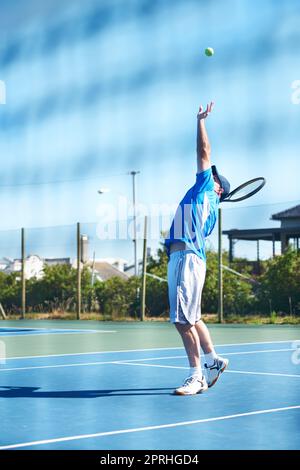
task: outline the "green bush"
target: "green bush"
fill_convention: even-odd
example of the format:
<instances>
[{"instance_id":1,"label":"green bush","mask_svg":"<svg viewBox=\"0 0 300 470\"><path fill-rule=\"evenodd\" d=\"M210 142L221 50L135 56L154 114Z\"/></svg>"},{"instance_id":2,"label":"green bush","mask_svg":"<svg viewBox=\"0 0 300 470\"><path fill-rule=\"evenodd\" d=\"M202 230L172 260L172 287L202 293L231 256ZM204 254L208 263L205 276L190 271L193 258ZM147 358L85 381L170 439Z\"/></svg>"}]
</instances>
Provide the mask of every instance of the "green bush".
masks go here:
<instances>
[{"instance_id":1,"label":"green bush","mask_svg":"<svg viewBox=\"0 0 300 470\"><path fill-rule=\"evenodd\" d=\"M261 286L258 295L258 300L259 310L269 311L273 310L278 313L290 313L289 297L291 299L293 314L300 314L300 258L299 253L295 250L289 249L284 254L268 260L265 264L265 271L260 278Z\"/></svg>"},{"instance_id":2,"label":"green bush","mask_svg":"<svg viewBox=\"0 0 300 470\"><path fill-rule=\"evenodd\" d=\"M102 312L106 318L113 319L129 316L134 318L138 318L140 309L139 305L138 290L140 286L140 278L132 277L127 280L124 280L117 277L114 277L104 282L97 281L95 284L95 294L101 314Z\"/></svg>"},{"instance_id":3,"label":"green bush","mask_svg":"<svg viewBox=\"0 0 300 470\"><path fill-rule=\"evenodd\" d=\"M270 314L271 311L290 314L289 298L292 304L293 314L300 314L300 257L296 251L289 250L284 254L264 262L263 273L257 278L260 283L258 287L225 270L223 272L224 315ZM103 282L97 281L91 286L91 272L85 267L81 274L82 296L82 311L87 312L101 312L106 319L126 318L124 317L140 318L140 297L137 293L141 287L141 277L132 277L126 280L115 277ZM26 282L26 300L27 310L32 312L75 311L77 295L77 270L68 265L57 265L53 266L45 266L43 279L32 278ZM218 308L218 257L216 252L207 250L207 270L205 284L202 296L202 313L216 313ZM169 311L167 282L147 276L146 307L146 315L153 317L167 316ZM21 304L21 285L19 273L8 274L0 273L0 301L7 312L19 312ZM151 257L148 261L147 272L166 280L168 259L164 249L160 247L156 257ZM242 273L255 277L251 271L253 267L244 259L235 261L231 267ZM223 264L226 265L227 253L223 252Z\"/></svg>"},{"instance_id":4,"label":"green bush","mask_svg":"<svg viewBox=\"0 0 300 470\"><path fill-rule=\"evenodd\" d=\"M7 274L0 272L0 301L7 312L12 312L16 310L20 307L21 303L21 292L20 273L15 273Z\"/></svg>"}]
</instances>

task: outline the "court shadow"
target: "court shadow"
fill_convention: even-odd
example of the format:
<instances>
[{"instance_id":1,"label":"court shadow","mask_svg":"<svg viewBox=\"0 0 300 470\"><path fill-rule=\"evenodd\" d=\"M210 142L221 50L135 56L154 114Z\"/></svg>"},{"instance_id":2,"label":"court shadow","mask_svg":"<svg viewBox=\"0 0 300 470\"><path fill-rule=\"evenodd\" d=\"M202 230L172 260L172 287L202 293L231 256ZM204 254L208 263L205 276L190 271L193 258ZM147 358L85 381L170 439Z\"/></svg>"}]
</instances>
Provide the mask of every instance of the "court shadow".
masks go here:
<instances>
[{"instance_id":1,"label":"court shadow","mask_svg":"<svg viewBox=\"0 0 300 470\"><path fill-rule=\"evenodd\" d=\"M115 389L93 390L83 390L41 391L41 387L0 386L0 398L91 398L123 396L168 395L172 395L175 388L151 388L129 389Z\"/></svg>"}]
</instances>

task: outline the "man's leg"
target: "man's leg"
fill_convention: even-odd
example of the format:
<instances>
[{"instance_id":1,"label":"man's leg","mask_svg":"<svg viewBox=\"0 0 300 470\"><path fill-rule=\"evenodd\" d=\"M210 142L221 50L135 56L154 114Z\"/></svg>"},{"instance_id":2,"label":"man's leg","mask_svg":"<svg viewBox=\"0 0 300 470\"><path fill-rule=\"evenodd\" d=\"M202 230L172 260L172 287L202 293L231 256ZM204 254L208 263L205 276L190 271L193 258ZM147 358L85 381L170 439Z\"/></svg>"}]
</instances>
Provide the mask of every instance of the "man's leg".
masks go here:
<instances>
[{"instance_id":1,"label":"man's leg","mask_svg":"<svg viewBox=\"0 0 300 470\"><path fill-rule=\"evenodd\" d=\"M201 320L195 324L195 328L197 332L202 350L203 350L204 354L208 354L215 353L216 357L217 357L216 353L215 352L210 333L208 329L202 320Z\"/></svg>"},{"instance_id":2,"label":"man's leg","mask_svg":"<svg viewBox=\"0 0 300 470\"><path fill-rule=\"evenodd\" d=\"M200 348L199 337L196 329L194 325L189 324L185 324L175 323L177 329L181 336L188 358L190 367L190 371L189 375L185 381L183 385L175 390L175 394L180 395L193 395L207 390L208 386L204 377L202 373L200 357Z\"/></svg>"},{"instance_id":3,"label":"man's leg","mask_svg":"<svg viewBox=\"0 0 300 470\"><path fill-rule=\"evenodd\" d=\"M175 323L176 328L181 336L188 358L190 367L193 368L200 368L200 348L199 337L196 330L195 326L189 324L185 324Z\"/></svg>"},{"instance_id":4,"label":"man's leg","mask_svg":"<svg viewBox=\"0 0 300 470\"><path fill-rule=\"evenodd\" d=\"M204 365L207 377L208 386L210 387L214 385L218 379L220 375L226 368L228 364L228 360L221 357L216 354L211 337L210 333L208 329L202 320L201 320L195 324L195 328L198 335L200 344L205 356L206 363Z\"/></svg>"}]
</instances>

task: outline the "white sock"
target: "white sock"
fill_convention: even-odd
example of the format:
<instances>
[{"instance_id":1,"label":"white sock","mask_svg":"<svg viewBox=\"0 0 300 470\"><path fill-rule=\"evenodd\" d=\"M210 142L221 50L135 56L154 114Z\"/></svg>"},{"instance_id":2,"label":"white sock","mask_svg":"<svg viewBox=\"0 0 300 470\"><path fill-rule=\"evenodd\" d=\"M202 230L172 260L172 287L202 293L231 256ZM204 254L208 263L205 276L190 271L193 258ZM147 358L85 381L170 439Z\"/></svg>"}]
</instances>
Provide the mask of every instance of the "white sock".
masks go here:
<instances>
[{"instance_id":1,"label":"white sock","mask_svg":"<svg viewBox=\"0 0 300 470\"><path fill-rule=\"evenodd\" d=\"M209 367L213 365L216 358L217 359L218 357L215 351L212 352L207 354L205 354L205 358L207 366Z\"/></svg>"},{"instance_id":2,"label":"white sock","mask_svg":"<svg viewBox=\"0 0 300 470\"><path fill-rule=\"evenodd\" d=\"M190 367L190 376L197 376L202 377L202 371L201 366L197 367Z\"/></svg>"}]
</instances>

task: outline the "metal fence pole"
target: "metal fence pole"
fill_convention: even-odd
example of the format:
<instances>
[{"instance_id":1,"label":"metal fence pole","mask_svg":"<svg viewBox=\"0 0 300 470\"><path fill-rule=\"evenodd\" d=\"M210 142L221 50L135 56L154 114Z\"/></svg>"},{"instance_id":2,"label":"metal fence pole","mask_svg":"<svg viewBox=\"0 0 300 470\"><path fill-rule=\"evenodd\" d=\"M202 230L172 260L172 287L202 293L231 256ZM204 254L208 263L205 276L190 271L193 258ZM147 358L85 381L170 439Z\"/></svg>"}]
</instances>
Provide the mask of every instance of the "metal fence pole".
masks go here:
<instances>
[{"instance_id":1,"label":"metal fence pole","mask_svg":"<svg viewBox=\"0 0 300 470\"><path fill-rule=\"evenodd\" d=\"M146 304L145 306L146 296L146 277L147 257L147 216L145 216L144 226L144 230L143 251L143 262L142 283L141 304L141 321L145 321L145 310Z\"/></svg>"},{"instance_id":2,"label":"metal fence pole","mask_svg":"<svg viewBox=\"0 0 300 470\"><path fill-rule=\"evenodd\" d=\"M223 282L222 261L222 211L220 207L218 210L218 319L219 323L223 323L224 318L223 317Z\"/></svg>"},{"instance_id":3,"label":"metal fence pole","mask_svg":"<svg viewBox=\"0 0 300 470\"><path fill-rule=\"evenodd\" d=\"M80 223L77 223L77 307L77 313L77 319L80 320L81 306L81 240L80 227Z\"/></svg>"},{"instance_id":4,"label":"metal fence pole","mask_svg":"<svg viewBox=\"0 0 300 470\"><path fill-rule=\"evenodd\" d=\"M23 227L21 230L21 306L22 318L25 319L26 307L26 288L25 269L25 256L26 258L25 249L25 230Z\"/></svg>"}]
</instances>

